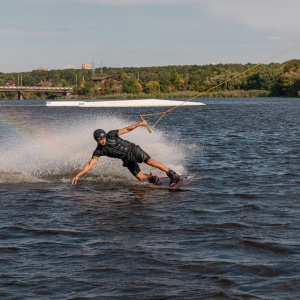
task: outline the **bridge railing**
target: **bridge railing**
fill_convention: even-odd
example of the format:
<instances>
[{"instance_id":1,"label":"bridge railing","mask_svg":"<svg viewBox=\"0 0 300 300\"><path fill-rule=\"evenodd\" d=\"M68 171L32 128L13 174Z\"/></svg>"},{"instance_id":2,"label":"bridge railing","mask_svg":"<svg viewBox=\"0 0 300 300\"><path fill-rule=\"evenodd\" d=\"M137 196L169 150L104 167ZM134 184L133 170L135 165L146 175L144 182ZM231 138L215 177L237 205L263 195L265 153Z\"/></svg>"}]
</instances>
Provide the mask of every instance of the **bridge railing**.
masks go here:
<instances>
[{"instance_id":1,"label":"bridge railing","mask_svg":"<svg viewBox=\"0 0 300 300\"><path fill-rule=\"evenodd\" d=\"M28 91L32 90L51 91L55 91L53 90L60 91L68 91L72 92L73 90L73 88L69 87L48 87L30 86L0 86L0 91Z\"/></svg>"}]
</instances>

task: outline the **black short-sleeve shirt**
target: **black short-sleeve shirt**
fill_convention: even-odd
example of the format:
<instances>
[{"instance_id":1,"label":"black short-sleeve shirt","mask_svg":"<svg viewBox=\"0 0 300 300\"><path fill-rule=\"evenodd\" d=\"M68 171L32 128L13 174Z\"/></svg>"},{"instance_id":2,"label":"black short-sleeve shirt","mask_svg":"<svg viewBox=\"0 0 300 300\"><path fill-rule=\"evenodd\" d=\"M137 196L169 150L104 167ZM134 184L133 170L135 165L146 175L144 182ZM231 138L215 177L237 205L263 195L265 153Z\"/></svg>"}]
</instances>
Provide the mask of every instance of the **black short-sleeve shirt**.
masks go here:
<instances>
[{"instance_id":1,"label":"black short-sleeve shirt","mask_svg":"<svg viewBox=\"0 0 300 300\"><path fill-rule=\"evenodd\" d=\"M123 160L128 158L131 154L136 145L119 137L118 132L119 134L119 130L112 130L107 133L106 140L106 145L103 146L99 144L93 153L93 158L98 158L101 156L106 156L114 158L118 158Z\"/></svg>"}]
</instances>

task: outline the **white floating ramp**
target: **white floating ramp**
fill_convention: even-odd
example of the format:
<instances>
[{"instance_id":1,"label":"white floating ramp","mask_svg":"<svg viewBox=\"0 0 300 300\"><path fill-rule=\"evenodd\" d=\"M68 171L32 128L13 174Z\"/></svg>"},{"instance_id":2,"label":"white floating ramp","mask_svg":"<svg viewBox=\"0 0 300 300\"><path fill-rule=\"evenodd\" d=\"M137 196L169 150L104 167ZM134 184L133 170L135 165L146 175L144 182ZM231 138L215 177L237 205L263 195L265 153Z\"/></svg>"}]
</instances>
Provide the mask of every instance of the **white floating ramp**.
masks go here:
<instances>
[{"instance_id":1,"label":"white floating ramp","mask_svg":"<svg viewBox=\"0 0 300 300\"><path fill-rule=\"evenodd\" d=\"M77 106L81 105L82 101L47 101L46 104L46 106L56 106L54 107L59 106Z\"/></svg>"},{"instance_id":2,"label":"white floating ramp","mask_svg":"<svg viewBox=\"0 0 300 300\"><path fill-rule=\"evenodd\" d=\"M204 103L198 102L190 102L170 100L154 99L138 99L136 100L122 100L100 101L55 101L46 103L47 106L68 106L91 107L156 107L161 106L168 107L172 107L180 105L189 106L196 106L205 105Z\"/></svg>"}]
</instances>

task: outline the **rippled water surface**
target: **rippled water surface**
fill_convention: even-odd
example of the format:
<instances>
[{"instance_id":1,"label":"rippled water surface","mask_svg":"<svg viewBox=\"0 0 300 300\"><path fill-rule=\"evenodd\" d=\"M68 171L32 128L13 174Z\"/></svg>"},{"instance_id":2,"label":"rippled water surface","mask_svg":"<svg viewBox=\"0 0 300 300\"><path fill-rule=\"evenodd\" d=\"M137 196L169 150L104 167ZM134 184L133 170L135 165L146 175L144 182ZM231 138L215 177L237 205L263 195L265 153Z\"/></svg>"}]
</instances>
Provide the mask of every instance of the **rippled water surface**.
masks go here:
<instances>
[{"instance_id":1,"label":"rippled water surface","mask_svg":"<svg viewBox=\"0 0 300 300\"><path fill-rule=\"evenodd\" d=\"M70 188L70 180L90 158L96 145L91 136L95 128L116 129L139 121L139 113L157 112L157 108L113 108L45 107L40 101L0 101L0 265L0 299L300 299L300 178L299 174L300 160L300 99L201 99L207 106L181 107L166 115L151 135L143 128L139 128L124 137L138 144L151 155L182 174L196 173L197 177L188 188L178 191L151 189L139 186L118 160L101 159L87 175L82 177L74 188ZM154 171L141 164L143 172Z\"/></svg>"}]
</instances>

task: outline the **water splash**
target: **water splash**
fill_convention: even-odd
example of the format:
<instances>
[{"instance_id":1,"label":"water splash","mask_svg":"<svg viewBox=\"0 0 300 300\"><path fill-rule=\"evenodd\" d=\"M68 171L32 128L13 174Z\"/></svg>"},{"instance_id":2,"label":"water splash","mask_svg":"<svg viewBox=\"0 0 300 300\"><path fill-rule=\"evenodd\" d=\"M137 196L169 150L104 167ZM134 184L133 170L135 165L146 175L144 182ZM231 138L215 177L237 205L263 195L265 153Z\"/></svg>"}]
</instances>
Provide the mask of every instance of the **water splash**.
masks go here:
<instances>
[{"instance_id":1,"label":"water splash","mask_svg":"<svg viewBox=\"0 0 300 300\"><path fill-rule=\"evenodd\" d=\"M137 121L129 118L113 115L90 113L88 117L81 114L81 110L66 114L53 110L47 110L47 118L43 112L37 113L31 118L27 110L17 113L10 111L1 111L1 121L0 134L1 138L0 153L0 182L7 181L15 182L63 181L68 181L89 161L96 146L93 136L93 131L98 128L102 128L106 131L125 127ZM137 144L152 157L180 173L185 173L184 163L186 152L183 144L179 142L179 138L158 130L150 134L145 128L141 127L121 137ZM89 179L108 179L115 178L134 179L128 170L122 167L122 160L101 157L97 163L84 178ZM154 170L146 164L141 164L141 171L148 173ZM157 174L162 175L161 171L155 170Z\"/></svg>"}]
</instances>

